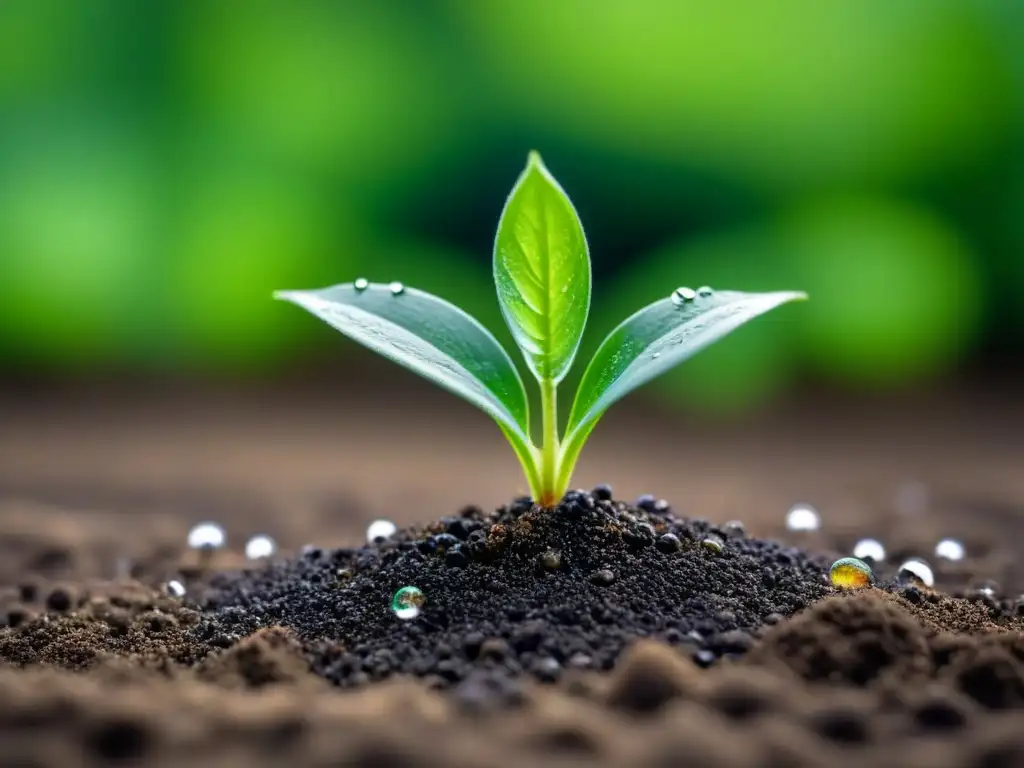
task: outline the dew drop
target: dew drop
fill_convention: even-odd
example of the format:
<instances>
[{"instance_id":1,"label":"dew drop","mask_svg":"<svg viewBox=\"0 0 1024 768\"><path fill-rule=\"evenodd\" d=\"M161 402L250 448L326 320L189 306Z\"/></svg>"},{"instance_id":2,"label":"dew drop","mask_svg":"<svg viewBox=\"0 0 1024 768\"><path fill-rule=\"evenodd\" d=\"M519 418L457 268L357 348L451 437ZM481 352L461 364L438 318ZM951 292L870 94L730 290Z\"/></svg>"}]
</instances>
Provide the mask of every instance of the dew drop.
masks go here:
<instances>
[{"instance_id":1,"label":"dew drop","mask_svg":"<svg viewBox=\"0 0 1024 768\"><path fill-rule=\"evenodd\" d=\"M357 292L363 292L368 288L369 284L368 280L364 278L360 277L354 281L354 287Z\"/></svg>"},{"instance_id":2,"label":"dew drop","mask_svg":"<svg viewBox=\"0 0 1024 768\"><path fill-rule=\"evenodd\" d=\"M679 287L672 293L671 298L672 302L677 306L680 306L688 302L692 302L695 298L697 294L693 289L686 287Z\"/></svg>"},{"instance_id":3,"label":"dew drop","mask_svg":"<svg viewBox=\"0 0 1024 768\"><path fill-rule=\"evenodd\" d=\"M397 526L392 521L385 519L378 519L369 524L366 535L368 543L372 544L380 540L386 540L395 534L397 530Z\"/></svg>"},{"instance_id":4,"label":"dew drop","mask_svg":"<svg viewBox=\"0 0 1024 768\"><path fill-rule=\"evenodd\" d=\"M858 559L871 561L879 563L884 561L886 554L884 546L880 541L872 538L865 538L856 542L852 552L853 556Z\"/></svg>"},{"instance_id":5,"label":"dew drop","mask_svg":"<svg viewBox=\"0 0 1024 768\"><path fill-rule=\"evenodd\" d=\"M831 584L836 587L846 589L855 589L867 587L873 585L875 580L870 566L862 560L854 557L846 557L833 562L829 572L829 579Z\"/></svg>"},{"instance_id":6,"label":"dew drop","mask_svg":"<svg viewBox=\"0 0 1024 768\"><path fill-rule=\"evenodd\" d=\"M930 566L922 560L916 558L912 558L904 562L899 568L897 578L900 584L908 585L907 584L919 583L931 588L934 584L934 575Z\"/></svg>"},{"instance_id":7,"label":"dew drop","mask_svg":"<svg viewBox=\"0 0 1024 768\"><path fill-rule=\"evenodd\" d=\"M223 527L216 523L212 522L203 522L194 526L188 533L188 546L193 549L208 550L218 549L224 546L226 539L226 535Z\"/></svg>"},{"instance_id":8,"label":"dew drop","mask_svg":"<svg viewBox=\"0 0 1024 768\"><path fill-rule=\"evenodd\" d=\"M406 620L411 620L416 618L421 612L421 608L426 600L425 594L418 588L414 586L406 586L398 590L393 597L391 605L391 609L399 619Z\"/></svg>"},{"instance_id":9,"label":"dew drop","mask_svg":"<svg viewBox=\"0 0 1024 768\"><path fill-rule=\"evenodd\" d=\"M791 507L786 516L786 528L791 531L798 531L805 532L818 530L820 526L820 516L816 509L808 504L802 503L798 503Z\"/></svg>"},{"instance_id":10,"label":"dew drop","mask_svg":"<svg viewBox=\"0 0 1024 768\"><path fill-rule=\"evenodd\" d=\"M258 560L271 557L276 551L276 543L272 538L264 534L257 534L250 538L245 546L245 555L248 560Z\"/></svg>"},{"instance_id":11,"label":"dew drop","mask_svg":"<svg viewBox=\"0 0 1024 768\"><path fill-rule=\"evenodd\" d=\"M180 598L185 596L186 592L185 586L179 580L170 580L164 584L164 592L171 597Z\"/></svg>"},{"instance_id":12,"label":"dew drop","mask_svg":"<svg viewBox=\"0 0 1024 768\"><path fill-rule=\"evenodd\" d=\"M935 554L937 558L953 561L957 561L962 560L965 556L965 547L960 541L952 538L945 538L936 543L935 549Z\"/></svg>"},{"instance_id":13,"label":"dew drop","mask_svg":"<svg viewBox=\"0 0 1024 768\"><path fill-rule=\"evenodd\" d=\"M657 359L660 357L661 353L660 352L656 352L652 354L651 358L653 359Z\"/></svg>"},{"instance_id":14,"label":"dew drop","mask_svg":"<svg viewBox=\"0 0 1024 768\"><path fill-rule=\"evenodd\" d=\"M393 296L399 296L405 292L405 288L402 282L394 281L389 284L389 290Z\"/></svg>"},{"instance_id":15,"label":"dew drop","mask_svg":"<svg viewBox=\"0 0 1024 768\"><path fill-rule=\"evenodd\" d=\"M702 297L710 297L713 293L713 289L708 286L702 286L697 289L697 294Z\"/></svg>"},{"instance_id":16,"label":"dew drop","mask_svg":"<svg viewBox=\"0 0 1024 768\"><path fill-rule=\"evenodd\" d=\"M713 535L708 535L701 540L700 545L705 549L715 554L721 553L724 548L724 543L720 537Z\"/></svg>"}]
</instances>

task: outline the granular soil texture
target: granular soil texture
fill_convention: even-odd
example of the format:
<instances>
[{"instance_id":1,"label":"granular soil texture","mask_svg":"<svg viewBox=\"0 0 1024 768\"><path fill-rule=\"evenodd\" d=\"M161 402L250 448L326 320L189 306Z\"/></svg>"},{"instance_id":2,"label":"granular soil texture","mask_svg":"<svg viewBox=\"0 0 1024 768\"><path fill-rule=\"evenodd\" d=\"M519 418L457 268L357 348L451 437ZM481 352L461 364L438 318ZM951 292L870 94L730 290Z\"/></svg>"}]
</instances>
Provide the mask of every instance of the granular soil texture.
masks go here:
<instances>
[{"instance_id":1,"label":"granular soil texture","mask_svg":"<svg viewBox=\"0 0 1024 768\"><path fill-rule=\"evenodd\" d=\"M401 530L388 541L346 550L309 550L263 567L193 579L185 602L136 582L25 579L2 599L7 628L0 631L0 766L127 765L194 766L568 766L882 766L1024 766L1024 641L1015 603L976 591L961 599L917 585L898 585L883 567L877 588L848 593L829 588L824 578L831 557L745 536L740 527L679 518L652 498L627 506L599 488L594 494L575 494L554 513L516 502L489 516L474 508L420 530ZM419 617L403 622L389 608L395 589L415 584L427 595Z\"/></svg>"},{"instance_id":2,"label":"granular soil texture","mask_svg":"<svg viewBox=\"0 0 1024 768\"><path fill-rule=\"evenodd\" d=\"M384 541L356 549L314 550L266 568L216 578L203 599L204 617L194 632L202 641L220 643L272 625L288 626L313 648L313 669L341 686L359 685L401 674L427 678L433 686L446 687L466 681L469 695L480 696L481 676L497 686L496 679L529 673L541 681L554 682L566 668L610 670L628 641L649 636L680 647L703 666L747 652L761 628L799 611L827 593L827 560L775 542L747 538L738 524L715 527L705 522L677 518L666 503L644 498L640 507L614 501L599 488L595 495L575 491L554 510L541 509L524 499L488 515L473 507L426 530L404 530ZM425 599L417 618L402 621L390 608L394 593L407 585L421 590Z\"/></svg>"}]
</instances>

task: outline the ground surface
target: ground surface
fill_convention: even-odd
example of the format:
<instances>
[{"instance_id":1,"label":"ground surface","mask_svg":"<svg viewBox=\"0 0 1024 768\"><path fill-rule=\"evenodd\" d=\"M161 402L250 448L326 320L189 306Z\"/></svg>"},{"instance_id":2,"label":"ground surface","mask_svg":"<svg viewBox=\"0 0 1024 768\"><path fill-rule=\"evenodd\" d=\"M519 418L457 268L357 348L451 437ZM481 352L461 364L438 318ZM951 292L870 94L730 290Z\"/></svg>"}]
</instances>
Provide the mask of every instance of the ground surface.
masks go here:
<instances>
[{"instance_id":1,"label":"ground surface","mask_svg":"<svg viewBox=\"0 0 1024 768\"><path fill-rule=\"evenodd\" d=\"M0 617L12 627L0 633L0 765L67 765L85 760L163 765L677 765L816 765L1024 765L1024 648L1014 598L1024 590L1024 411L997 392L873 404L802 403L766 419L711 428L627 408L600 426L584 456L577 484L611 483L624 505L605 503L547 518L518 507L493 520L480 510L463 517L481 526L465 563L411 543L428 535L421 530L474 504L487 511L508 503L521 491L516 468L493 425L431 390L406 383L382 395L376 382L342 395L303 390L191 395L176 389L105 392L99 386L5 394L0 409ZM913 587L834 595L822 584L822 567L862 535L881 537L890 552L879 581L906 555L927 556L937 570L938 586L965 599ZM218 572L246 567L240 548L251 533L268 532L283 546L283 563L251 575L194 579L185 604L152 588L199 565L183 544L188 528L207 518L227 527L230 547L213 564ZM415 579L429 594L421 618L405 623L393 618L386 603L394 587ZM357 551L369 521L381 516L418 528L381 549ZM823 515L821 532L798 535L783 531L784 511L795 501L813 502ZM962 563L938 563L930 554L940 536L961 538L969 554ZM742 519L747 536L720 529L726 548L718 555L698 545L708 527ZM672 510L638 510L629 505L642 492L669 500ZM997 582L997 601L971 590L986 579ZM679 550L654 543L666 532L678 533ZM538 564L551 549L563 559L555 570Z\"/></svg>"}]
</instances>

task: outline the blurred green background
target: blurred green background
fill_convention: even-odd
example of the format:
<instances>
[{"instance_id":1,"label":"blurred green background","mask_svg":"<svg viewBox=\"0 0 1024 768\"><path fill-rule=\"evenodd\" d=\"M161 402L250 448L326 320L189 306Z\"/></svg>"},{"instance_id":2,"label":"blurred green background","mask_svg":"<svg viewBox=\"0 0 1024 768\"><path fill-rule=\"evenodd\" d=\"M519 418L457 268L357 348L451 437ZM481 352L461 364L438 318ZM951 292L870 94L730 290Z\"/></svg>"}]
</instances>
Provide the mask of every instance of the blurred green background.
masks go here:
<instances>
[{"instance_id":1,"label":"blurred green background","mask_svg":"<svg viewBox=\"0 0 1024 768\"><path fill-rule=\"evenodd\" d=\"M276 288L316 287L363 277L429 289L465 307L507 340L490 279L490 247L501 206L531 147L538 149L575 202L588 233L595 266L594 302L584 354L622 317L680 285L749 289L805 288L813 300L766 317L650 387L647 394L713 412L741 411L801 382L814 381L856 390L922 386L970 371L1005 373L1016 368L1024 332L1024 5L1015 0L707 2L620 0L453 0L394 2L51 0L4 0L0 8L0 371L64 374L88 371L265 376L324 359L360 364L359 350L301 312L269 299Z\"/></svg>"}]
</instances>

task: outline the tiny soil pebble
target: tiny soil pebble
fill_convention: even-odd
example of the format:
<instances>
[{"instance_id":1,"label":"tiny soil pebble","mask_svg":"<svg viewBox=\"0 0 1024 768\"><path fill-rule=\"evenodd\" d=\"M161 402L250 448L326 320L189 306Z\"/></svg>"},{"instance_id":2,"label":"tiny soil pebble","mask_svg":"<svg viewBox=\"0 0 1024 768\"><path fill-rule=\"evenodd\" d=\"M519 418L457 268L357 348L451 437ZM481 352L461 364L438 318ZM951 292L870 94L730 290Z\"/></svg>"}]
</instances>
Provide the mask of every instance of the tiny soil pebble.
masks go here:
<instances>
[{"instance_id":1,"label":"tiny soil pebble","mask_svg":"<svg viewBox=\"0 0 1024 768\"><path fill-rule=\"evenodd\" d=\"M774 542L736 536L723 539L707 523L676 517L665 506L643 498L636 507L609 499L610 492L601 487L593 494L575 491L555 510L542 510L523 498L488 515L475 508L422 529L395 530L387 539L353 549L317 550L258 569L215 577L201 599L206 612L194 631L201 640L218 635L243 636L264 627L285 626L318 648L311 659L314 671L345 687L402 674L424 677L443 687L458 684L478 668L491 666L479 651L481 637L509 644L500 672L508 676L528 675L549 682L556 673L552 662L537 662L538 657L564 661L585 655L597 669L609 669L632 637L648 636L683 645L704 666L722 654L739 655L747 645L720 641L737 630L746 638L772 616L794 614L826 594L829 561ZM414 584L416 601L398 600ZM339 580L340 569L352 575Z\"/></svg>"}]
</instances>

